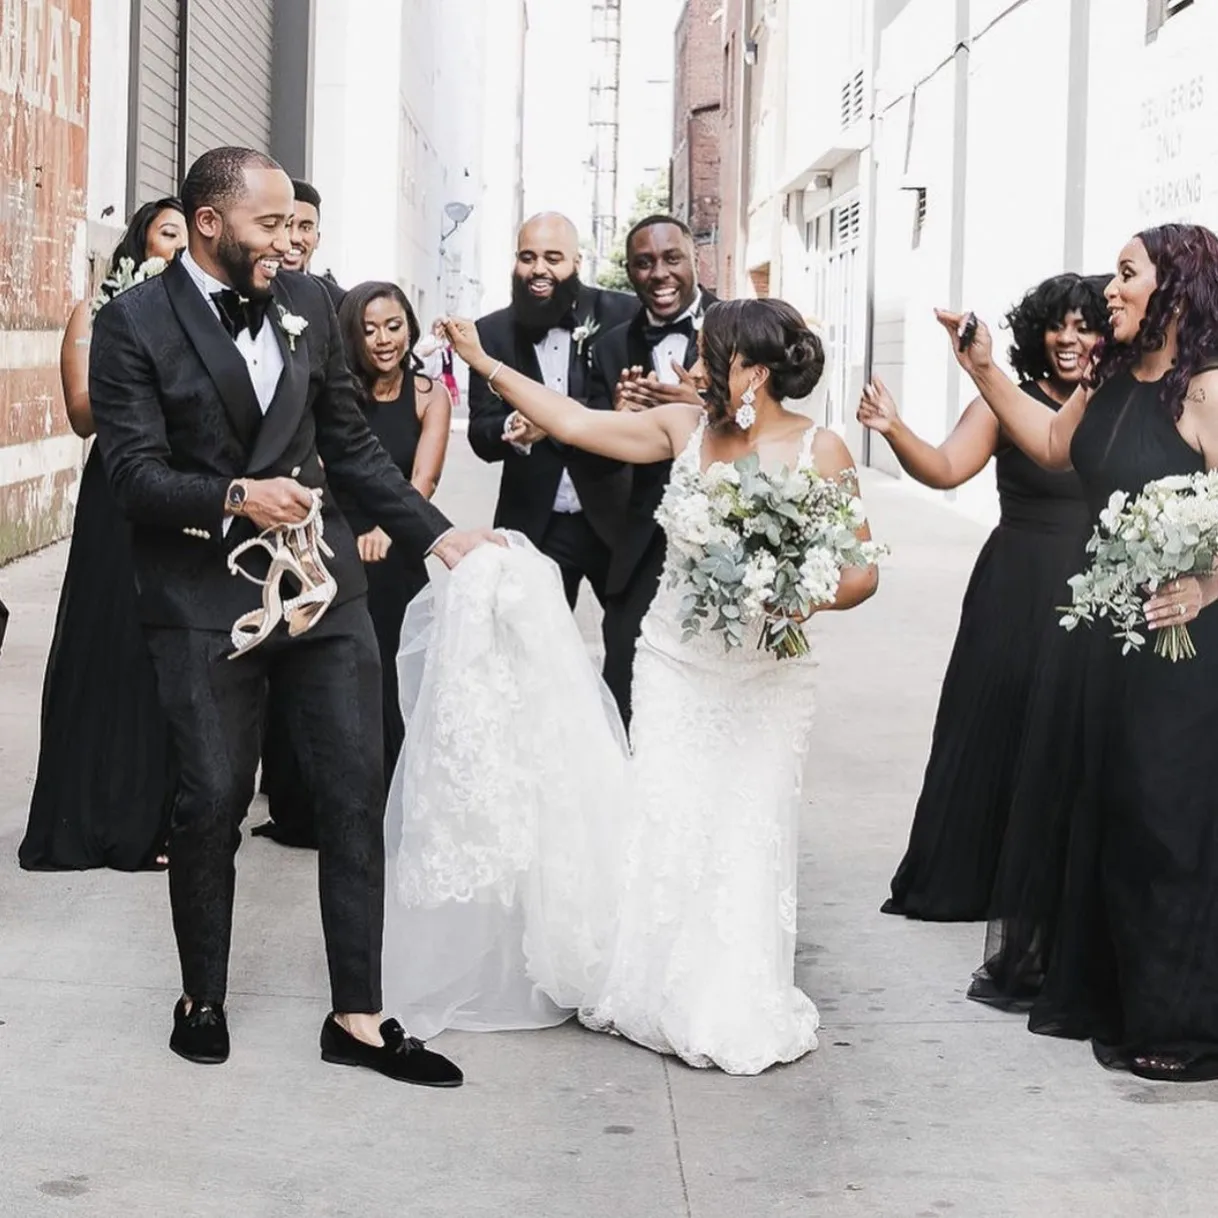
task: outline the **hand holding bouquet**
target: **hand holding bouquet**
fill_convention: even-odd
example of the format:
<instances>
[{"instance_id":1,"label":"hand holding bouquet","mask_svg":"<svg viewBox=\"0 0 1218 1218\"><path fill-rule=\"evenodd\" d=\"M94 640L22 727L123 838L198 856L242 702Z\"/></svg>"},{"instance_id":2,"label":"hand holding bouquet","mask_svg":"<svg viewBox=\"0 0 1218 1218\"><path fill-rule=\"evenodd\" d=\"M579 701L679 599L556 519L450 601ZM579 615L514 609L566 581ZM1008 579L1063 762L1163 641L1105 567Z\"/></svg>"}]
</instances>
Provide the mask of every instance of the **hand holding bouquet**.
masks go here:
<instances>
[{"instance_id":1,"label":"hand holding bouquet","mask_svg":"<svg viewBox=\"0 0 1218 1218\"><path fill-rule=\"evenodd\" d=\"M885 552L883 547L856 537L866 519L853 482L824 478L812 470L763 472L756 454L731 464L715 463L705 472L679 466L656 516L668 535L672 565L672 584L685 582L689 590L680 607L686 640L700 634L704 626L722 634L726 651L743 645L747 628L761 623L758 644L782 659L806 655L809 647L801 625L816 608L834 602L843 568L872 566Z\"/></svg>"},{"instance_id":2,"label":"hand holding bouquet","mask_svg":"<svg viewBox=\"0 0 1218 1218\"><path fill-rule=\"evenodd\" d=\"M1104 617L1112 623L1114 637L1123 640L1122 655L1141 648L1146 640L1147 594L1160 594L1155 603L1163 600L1164 587L1183 577L1211 575L1218 550L1218 471L1167 477L1147 484L1135 499L1124 492L1114 492L1086 549L1093 557L1090 569L1069 579L1073 603L1060 622L1068 630ZM1154 654L1176 661L1197 655L1186 623L1177 623L1158 629ZM1181 598L1170 607L1183 618L1192 613Z\"/></svg>"}]
</instances>

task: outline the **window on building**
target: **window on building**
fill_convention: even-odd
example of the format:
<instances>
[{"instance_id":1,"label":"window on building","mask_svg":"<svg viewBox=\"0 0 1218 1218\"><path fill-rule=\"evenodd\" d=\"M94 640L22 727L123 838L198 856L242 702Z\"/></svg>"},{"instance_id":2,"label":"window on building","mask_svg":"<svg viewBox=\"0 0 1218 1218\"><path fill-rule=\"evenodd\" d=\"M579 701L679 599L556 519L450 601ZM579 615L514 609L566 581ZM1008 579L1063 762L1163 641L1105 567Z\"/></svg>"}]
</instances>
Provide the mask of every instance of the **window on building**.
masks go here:
<instances>
[{"instance_id":1,"label":"window on building","mask_svg":"<svg viewBox=\"0 0 1218 1218\"><path fill-rule=\"evenodd\" d=\"M1194 0L1147 0L1147 41L1153 41L1164 24L1171 18L1178 15L1193 4Z\"/></svg>"},{"instance_id":2,"label":"window on building","mask_svg":"<svg viewBox=\"0 0 1218 1218\"><path fill-rule=\"evenodd\" d=\"M915 202L911 245L914 250L920 248L923 233L927 216L927 190L924 186L914 188Z\"/></svg>"}]
</instances>

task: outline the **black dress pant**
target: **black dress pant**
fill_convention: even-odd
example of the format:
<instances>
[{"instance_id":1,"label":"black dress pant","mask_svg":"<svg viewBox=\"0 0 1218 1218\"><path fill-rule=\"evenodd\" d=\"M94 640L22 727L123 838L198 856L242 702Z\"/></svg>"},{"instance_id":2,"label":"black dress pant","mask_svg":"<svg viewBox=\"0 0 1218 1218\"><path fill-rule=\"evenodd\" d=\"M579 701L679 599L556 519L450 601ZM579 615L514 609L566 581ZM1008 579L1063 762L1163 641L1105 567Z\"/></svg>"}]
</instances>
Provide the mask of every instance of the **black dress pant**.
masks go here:
<instances>
[{"instance_id":1,"label":"black dress pant","mask_svg":"<svg viewBox=\"0 0 1218 1218\"><path fill-rule=\"evenodd\" d=\"M635 653L642 623L658 590L666 556L666 542L662 531L657 529L650 545L626 584L605 597L603 631L605 650L604 678L618 706L624 724L628 729L631 719L631 690Z\"/></svg>"},{"instance_id":2,"label":"black dress pant","mask_svg":"<svg viewBox=\"0 0 1218 1218\"><path fill-rule=\"evenodd\" d=\"M581 582L586 578L599 603L605 604L605 588L610 560L610 550L589 524L583 512L570 513L552 512L538 548L559 566L568 603L573 610L576 606Z\"/></svg>"},{"instance_id":3,"label":"black dress pant","mask_svg":"<svg viewBox=\"0 0 1218 1218\"><path fill-rule=\"evenodd\" d=\"M234 857L240 841L240 826L252 797L260 747L262 706L269 685L309 792L319 843L319 890L334 1010L345 1013L380 1012L384 869L383 840L384 798L380 663L375 635L363 597L335 607L307 634L291 640L282 624L270 639L249 654L230 660L231 642L227 633L187 629L147 628L161 699L180 766L179 789L171 822L169 888L184 991L194 1002L220 1004L225 1000L235 884Z\"/></svg>"}]
</instances>

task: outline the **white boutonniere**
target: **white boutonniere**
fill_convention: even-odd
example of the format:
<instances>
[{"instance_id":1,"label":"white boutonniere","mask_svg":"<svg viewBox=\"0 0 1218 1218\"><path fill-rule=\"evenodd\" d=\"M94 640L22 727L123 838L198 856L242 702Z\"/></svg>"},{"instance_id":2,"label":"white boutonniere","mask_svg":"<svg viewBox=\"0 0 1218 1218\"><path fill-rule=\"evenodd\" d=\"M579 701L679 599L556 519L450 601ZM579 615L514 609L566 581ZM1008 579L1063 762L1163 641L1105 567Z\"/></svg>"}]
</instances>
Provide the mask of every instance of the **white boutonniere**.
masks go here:
<instances>
[{"instance_id":1,"label":"white boutonniere","mask_svg":"<svg viewBox=\"0 0 1218 1218\"><path fill-rule=\"evenodd\" d=\"M582 323L573 330L572 336L576 344L577 355L582 356L585 344L589 341L599 332L600 325L590 313Z\"/></svg>"},{"instance_id":2,"label":"white boutonniere","mask_svg":"<svg viewBox=\"0 0 1218 1218\"><path fill-rule=\"evenodd\" d=\"M153 257L146 260L137 268L132 258L124 257L105 279L92 303L92 315L95 316L101 307L111 299L139 283L162 273L166 267L166 260L160 257Z\"/></svg>"},{"instance_id":3,"label":"white boutonniere","mask_svg":"<svg viewBox=\"0 0 1218 1218\"><path fill-rule=\"evenodd\" d=\"M289 312L281 305L277 303L276 307L278 311L280 327L287 338L290 351L295 352L297 339L302 336L308 325L307 319Z\"/></svg>"}]
</instances>

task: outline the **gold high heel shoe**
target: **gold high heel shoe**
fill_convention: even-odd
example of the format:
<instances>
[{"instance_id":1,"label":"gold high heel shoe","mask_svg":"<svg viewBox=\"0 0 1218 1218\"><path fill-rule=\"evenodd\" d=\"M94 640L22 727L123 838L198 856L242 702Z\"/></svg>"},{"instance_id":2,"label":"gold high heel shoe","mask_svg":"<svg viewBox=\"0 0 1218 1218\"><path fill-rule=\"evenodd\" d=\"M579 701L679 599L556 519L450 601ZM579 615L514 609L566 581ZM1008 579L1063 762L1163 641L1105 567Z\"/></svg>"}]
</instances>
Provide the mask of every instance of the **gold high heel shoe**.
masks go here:
<instances>
[{"instance_id":1,"label":"gold high heel shoe","mask_svg":"<svg viewBox=\"0 0 1218 1218\"><path fill-rule=\"evenodd\" d=\"M290 637L298 637L317 624L335 599L338 589L336 581L325 565L324 558L333 558L333 552L324 539L324 524L321 512L321 497L318 493L313 507L305 520L287 531L286 545L300 572L301 593L283 603L283 615L287 623Z\"/></svg>"}]
</instances>

